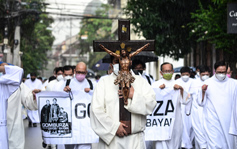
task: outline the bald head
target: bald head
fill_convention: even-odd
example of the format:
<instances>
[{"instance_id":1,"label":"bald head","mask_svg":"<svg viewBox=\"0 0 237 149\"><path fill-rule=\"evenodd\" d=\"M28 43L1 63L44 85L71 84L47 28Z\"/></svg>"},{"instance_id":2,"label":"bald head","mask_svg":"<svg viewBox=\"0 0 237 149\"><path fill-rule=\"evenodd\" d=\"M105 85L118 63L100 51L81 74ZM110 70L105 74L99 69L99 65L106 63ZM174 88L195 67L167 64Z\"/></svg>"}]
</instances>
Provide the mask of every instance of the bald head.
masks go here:
<instances>
[{"instance_id":1,"label":"bald head","mask_svg":"<svg viewBox=\"0 0 237 149\"><path fill-rule=\"evenodd\" d=\"M84 62L80 62L76 65L76 69L75 70L77 74L81 73L82 74L86 74L87 72L87 67L85 63Z\"/></svg>"}]
</instances>

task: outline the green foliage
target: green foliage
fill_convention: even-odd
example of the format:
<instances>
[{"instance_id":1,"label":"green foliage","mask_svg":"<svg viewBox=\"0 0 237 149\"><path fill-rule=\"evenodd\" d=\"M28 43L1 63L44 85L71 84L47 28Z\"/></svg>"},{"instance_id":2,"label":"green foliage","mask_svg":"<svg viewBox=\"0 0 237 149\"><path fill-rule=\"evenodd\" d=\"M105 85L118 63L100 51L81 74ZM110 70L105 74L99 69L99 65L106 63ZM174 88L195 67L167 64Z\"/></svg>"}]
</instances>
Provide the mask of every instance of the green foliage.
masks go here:
<instances>
[{"instance_id":1,"label":"green foliage","mask_svg":"<svg viewBox=\"0 0 237 149\"><path fill-rule=\"evenodd\" d=\"M21 49L23 52L22 61L25 74L27 74L31 72L35 72L39 70L45 69L44 66L47 61L47 51L50 50L54 40L54 38L52 34L52 31L46 29L48 28L53 21L53 19L44 14L40 14L40 19L36 22L32 21L32 18L25 19L22 23L21 28L22 26L22 32Z\"/></svg>"},{"instance_id":2,"label":"green foliage","mask_svg":"<svg viewBox=\"0 0 237 149\"><path fill-rule=\"evenodd\" d=\"M110 19L91 19L84 18L81 22L81 26L80 30L79 35L80 46L83 51L81 52L87 52L89 51L89 47L92 47L93 45L93 40L102 40L107 39L105 40L110 40L114 38L114 36L111 32L112 24L112 20ZM101 52L98 52L94 53L90 53L89 63L88 61L88 63L90 68L99 60L103 58L106 54L105 52L99 53ZM96 12L96 16L101 17L108 17L108 13L111 7L109 6L111 5L103 4L102 3L101 8L99 8ZM87 37L87 39L82 39L83 37Z\"/></svg>"},{"instance_id":3,"label":"green foliage","mask_svg":"<svg viewBox=\"0 0 237 149\"><path fill-rule=\"evenodd\" d=\"M199 5L200 9L193 13L192 12L192 17L194 20L193 22L189 24L192 30L193 31L189 33L193 36L195 36L199 39L196 41L208 41L211 43L215 44L216 49L221 49L229 53L236 53L235 47L237 46L236 39L237 41L237 36L233 34L227 34L227 14L226 16L227 10L227 2L231 2L232 1L222 0L216 0L211 3L207 4L209 5L203 4L203 1L199 1Z\"/></svg>"},{"instance_id":4,"label":"green foliage","mask_svg":"<svg viewBox=\"0 0 237 149\"><path fill-rule=\"evenodd\" d=\"M32 5L31 0L24 0L28 5L24 6L21 10L21 14L19 18L15 17L9 17L7 20L5 16L6 14L6 0L0 0L0 22L1 20L0 27L1 31L0 32L0 40L2 43L3 37L3 29L6 24L8 27L8 32L9 46L12 48L11 51L12 52L14 45L14 38L15 28L18 24L18 18L20 21L21 33L20 50L23 52L22 59L23 68L25 72L23 73L27 74L31 72L37 72L39 70L45 69L44 66L47 61L46 55L48 50L50 50L54 40L54 38L50 30L47 29L53 21L53 19L44 14L37 15L37 11L40 12L45 8L42 3L45 0L37 0L38 3L33 8ZM20 10L14 10L14 1L8 1L9 7L9 15L12 12L18 13L16 12Z\"/></svg>"},{"instance_id":5,"label":"green foliage","mask_svg":"<svg viewBox=\"0 0 237 149\"><path fill-rule=\"evenodd\" d=\"M187 25L191 20L191 12L196 10L197 5L198 7L197 1L189 0L190 1L180 0L154 0L156 1L150 0L128 0L127 5L123 12L128 16L132 23L135 27L135 32L142 35L147 39L155 39L156 45L155 53L159 55L165 55L170 56L176 59L178 59L189 53L193 44L195 44L194 40L189 38L189 29Z\"/></svg>"}]
</instances>

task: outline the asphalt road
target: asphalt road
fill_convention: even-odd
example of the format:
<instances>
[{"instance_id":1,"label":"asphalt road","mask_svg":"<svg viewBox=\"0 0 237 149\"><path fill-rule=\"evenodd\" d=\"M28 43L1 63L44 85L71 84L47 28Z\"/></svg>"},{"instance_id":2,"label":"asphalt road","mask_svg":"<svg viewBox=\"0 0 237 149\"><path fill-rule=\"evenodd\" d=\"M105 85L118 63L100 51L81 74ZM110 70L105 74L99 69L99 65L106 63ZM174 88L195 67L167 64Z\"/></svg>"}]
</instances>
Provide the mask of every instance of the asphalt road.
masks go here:
<instances>
[{"instance_id":1,"label":"asphalt road","mask_svg":"<svg viewBox=\"0 0 237 149\"><path fill-rule=\"evenodd\" d=\"M24 120L25 132L25 149L43 149L42 144L42 140L41 131L38 123L37 127L28 127L28 120L26 119Z\"/></svg>"}]
</instances>

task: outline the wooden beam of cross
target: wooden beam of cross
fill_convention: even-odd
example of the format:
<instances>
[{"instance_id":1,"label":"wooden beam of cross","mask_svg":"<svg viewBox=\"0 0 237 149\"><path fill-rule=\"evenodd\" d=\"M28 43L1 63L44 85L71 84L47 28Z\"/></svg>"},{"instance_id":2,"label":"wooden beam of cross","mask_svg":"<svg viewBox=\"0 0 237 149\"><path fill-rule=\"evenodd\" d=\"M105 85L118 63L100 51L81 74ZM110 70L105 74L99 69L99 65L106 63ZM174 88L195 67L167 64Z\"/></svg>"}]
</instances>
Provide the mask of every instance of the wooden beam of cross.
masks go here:
<instances>
[{"instance_id":1,"label":"wooden beam of cross","mask_svg":"<svg viewBox=\"0 0 237 149\"><path fill-rule=\"evenodd\" d=\"M130 21L128 20L119 20L118 23L118 40L112 41L93 41L93 46L94 52L105 52L105 51L101 49L100 45L102 45L113 52L114 52L117 50L119 50L122 43L125 44L126 48L128 48L132 51L135 51L140 48L149 43L149 46L144 50L147 51L154 51L154 40L130 40ZM119 114L120 112L120 122L128 126L129 127L125 128L126 132L129 134L131 134L131 114L128 110L124 108L124 99L121 99L120 97L119 103L120 109ZM121 86L119 89L121 90Z\"/></svg>"},{"instance_id":2,"label":"wooden beam of cross","mask_svg":"<svg viewBox=\"0 0 237 149\"><path fill-rule=\"evenodd\" d=\"M150 44L149 47L144 50L145 51L154 51L155 49L155 44L154 40L130 40L130 21L128 20L119 20L118 23L118 40L109 40L93 41L93 48L94 52L106 52L100 48L99 44L101 44L108 49L114 52L117 50L119 50L120 44L123 43L127 46L125 47L131 47L131 51L134 51L138 49L148 43Z\"/></svg>"}]
</instances>

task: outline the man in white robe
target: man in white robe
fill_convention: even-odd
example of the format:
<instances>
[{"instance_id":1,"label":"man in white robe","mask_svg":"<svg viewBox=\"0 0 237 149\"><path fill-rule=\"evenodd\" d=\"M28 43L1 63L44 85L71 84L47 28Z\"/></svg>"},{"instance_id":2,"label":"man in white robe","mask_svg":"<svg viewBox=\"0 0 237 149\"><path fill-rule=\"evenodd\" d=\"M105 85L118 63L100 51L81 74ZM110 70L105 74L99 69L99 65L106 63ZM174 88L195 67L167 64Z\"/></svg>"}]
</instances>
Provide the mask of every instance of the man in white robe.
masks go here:
<instances>
[{"instance_id":1,"label":"man in white robe","mask_svg":"<svg viewBox=\"0 0 237 149\"><path fill-rule=\"evenodd\" d=\"M195 95L192 97L194 97L192 105L192 112L191 116L192 120L192 126L194 131L195 137L195 147L196 149L200 149L207 148L206 138L205 138L203 126L203 108L198 105L198 99L196 99L201 97L199 95L198 97L198 92L203 84L205 80L209 79L210 74L210 70L209 67L205 66L199 66L200 77L196 79L195 80L192 86L195 91Z\"/></svg>"},{"instance_id":2,"label":"man in white robe","mask_svg":"<svg viewBox=\"0 0 237 149\"><path fill-rule=\"evenodd\" d=\"M5 65L7 66L0 66L0 73L2 73L2 75L0 77L0 111L1 109L0 116L0 148L3 149L8 149L8 141L7 122L7 101L11 94L15 92L18 88L22 79L23 69L20 68L16 66L9 66Z\"/></svg>"},{"instance_id":3,"label":"man in white robe","mask_svg":"<svg viewBox=\"0 0 237 149\"><path fill-rule=\"evenodd\" d=\"M25 83L26 86L32 90L37 89L42 89L42 82L38 79L36 77L36 73L31 73L30 76L31 78L26 80ZM29 123L29 127L32 127L32 123L33 123L33 126L36 127L37 127L37 123L39 123L39 115L37 110L27 110L28 117Z\"/></svg>"},{"instance_id":4,"label":"man in white robe","mask_svg":"<svg viewBox=\"0 0 237 149\"><path fill-rule=\"evenodd\" d=\"M177 149L181 147L182 136L183 130L183 124L181 110L181 104L186 104L191 100L182 100L179 95L179 97L175 96L175 92L174 89L179 89L183 91L181 86L175 84L175 82L172 78L173 72L173 65L170 63L164 62L161 66L161 70L160 72L162 76L162 79L153 83L152 86L153 89L159 91L156 93L160 93L165 92L164 96L161 98L159 98L163 95L157 95L157 97L159 101L164 101L161 103L165 104L166 97L169 96L171 97L171 104L169 103L171 106L166 105L160 105L166 107L166 110L168 106L168 108L169 114L162 114L157 115L155 119L164 119L162 120L163 122L165 118L171 119L169 118L172 117L171 124L163 126L162 128L159 126L162 131L157 137L153 143L153 148L160 149ZM161 111L156 111L156 113L161 113ZM160 109L162 109L161 106ZM172 95L167 95L170 94Z\"/></svg>"},{"instance_id":5,"label":"man in white robe","mask_svg":"<svg viewBox=\"0 0 237 149\"><path fill-rule=\"evenodd\" d=\"M25 133L23 121L22 116L22 104L26 109L33 110L37 110L37 103L35 98L34 100L34 94L39 92L41 90L36 89L32 91L23 83L21 83L20 87L10 96L8 100L7 119L8 136L9 144L9 149L24 149L25 147Z\"/></svg>"},{"instance_id":6,"label":"man in white robe","mask_svg":"<svg viewBox=\"0 0 237 149\"><path fill-rule=\"evenodd\" d=\"M75 78L71 79L70 84L66 86L64 85L65 86L64 91L68 92L74 90L81 90L89 94L93 94L93 89L90 85L88 81L90 81L89 80L85 78L87 74L87 67L85 63L84 62L80 62L76 65L75 72ZM66 146L65 144L65 149L89 149L91 148L91 144L67 144Z\"/></svg>"},{"instance_id":7,"label":"man in white robe","mask_svg":"<svg viewBox=\"0 0 237 149\"><path fill-rule=\"evenodd\" d=\"M186 105L181 105L182 110L183 128L182 142L181 147L184 148L191 148L193 147L192 142L194 138L194 134L192 126L191 112L192 104L192 100ZM182 86L183 90L192 95L194 92L192 89L192 84L194 80L195 79L190 78L190 75L191 71L189 67L182 67L180 71L181 73L181 78L180 78L175 81L175 84Z\"/></svg>"},{"instance_id":8,"label":"man in white robe","mask_svg":"<svg viewBox=\"0 0 237 149\"><path fill-rule=\"evenodd\" d=\"M114 84L114 80L118 77L114 74L118 74L118 67L119 69L118 59L112 59L111 67L112 67L114 72L110 75L103 77L98 83L93 95L93 100L92 98L90 117L91 115L91 124L92 128L95 132L100 138L96 148L101 149L119 149L123 148L132 149L145 149L144 133L146 121L146 115L151 114L157 104L155 98L155 94L153 90L149 84L141 76L133 74L135 81L131 84L130 93L128 99L128 104L124 106L131 114L131 133L132 134L128 135L124 128L127 126L119 121L119 99L119 95L121 95L121 92L119 92L119 86Z\"/></svg>"},{"instance_id":9,"label":"man in white robe","mask_svg":"<svg viewBox=\"0 0 237 149\"><path fill-rule=\"evenodd\" d=\"M215 74L209 79L205 81L202 87L202 91L200 91L200 97L198 102L203 108L204 131L205 133L207 144L207 148L214 149L214 148L233 149L235 148L234 136L228 133L230 128L232 107L237 99L237 86L235 80L227 77L226 75L228 66L224 61L219 61L221 62L216 62L214 66L215 70Z\"/></svg>"},{"instance_id":10,"label":"man in white robe","mask_svg":"<svg viewBox=\"0 0 237 149\"><path fill-rule=\"evenodd\" d=\"M55 67L56 79L51 81L50 81L46 87L45 91L46 90L47 91L57 91L55 89L58 84L56 83L63 81L64 81L63 72L63 67L57 67L56 69Z\"/></svg>"},{"instance_id":11,"label":"man in white robe","mask_svg":"<svg viewBox=\"0 0 237 149\"><path fill-rule=\"evenodd\" d=\"M132 69L135 73L136 75L136 73L140 75L141 75L151 86L154 81L150 76L149 74L146 74L145 69L146 71L146 67L145 63L137 59L135 59L134 61L133 59L132 65Z\"/></svg>"}]
</instances>

